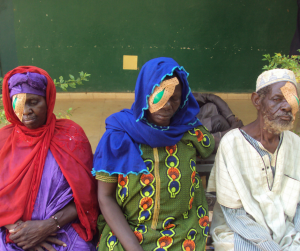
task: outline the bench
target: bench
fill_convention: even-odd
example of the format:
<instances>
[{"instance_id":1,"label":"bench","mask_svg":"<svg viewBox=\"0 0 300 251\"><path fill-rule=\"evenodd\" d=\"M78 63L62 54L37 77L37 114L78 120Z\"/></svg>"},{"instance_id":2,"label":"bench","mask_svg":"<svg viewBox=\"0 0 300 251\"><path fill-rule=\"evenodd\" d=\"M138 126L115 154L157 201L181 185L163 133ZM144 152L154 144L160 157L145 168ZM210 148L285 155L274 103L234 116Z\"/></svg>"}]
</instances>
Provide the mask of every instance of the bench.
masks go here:
<instances>
[{"instance_id":1,"label":"bench","mask_svg":"<svg viewBox=\"0 0 300 251\"><path fill-rule=\"evenodd\" d=\"M215 154L212 154L212 155L205 159L201 159L197 158L196 165L196 169L198 173L210 173L214 163L215 158Z\"/></svg>"}]
</instances>

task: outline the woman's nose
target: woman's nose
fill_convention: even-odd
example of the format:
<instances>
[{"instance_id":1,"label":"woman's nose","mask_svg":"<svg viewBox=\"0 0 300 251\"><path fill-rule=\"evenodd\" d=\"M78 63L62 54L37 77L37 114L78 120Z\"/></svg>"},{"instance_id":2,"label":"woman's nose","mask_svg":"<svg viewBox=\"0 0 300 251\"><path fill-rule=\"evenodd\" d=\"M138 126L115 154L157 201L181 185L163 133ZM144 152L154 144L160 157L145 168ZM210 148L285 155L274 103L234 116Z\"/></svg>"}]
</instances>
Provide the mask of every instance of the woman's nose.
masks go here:
<instances>
[{"instance_id":1,"label":"woman's nose","mask_svg":"<svg viewBox=\"0 0 300 251\"><path fill-rule=\"evenodd\" d=\"M169 100L168 100L164 106L163 109L168 109L166 110L171 109L171 104Z\"/></svg>"},{"instance_id":2,"label":"woman's nose","mask_svg":"<svg viewBox=\"0 0 300 251\"><path fill-rule=\"evenodd\" d=\"M23 115L27 115L31 113L32 113L32 112L31 108L27 105L24 106Z\"/></svg>"}]
</instances>

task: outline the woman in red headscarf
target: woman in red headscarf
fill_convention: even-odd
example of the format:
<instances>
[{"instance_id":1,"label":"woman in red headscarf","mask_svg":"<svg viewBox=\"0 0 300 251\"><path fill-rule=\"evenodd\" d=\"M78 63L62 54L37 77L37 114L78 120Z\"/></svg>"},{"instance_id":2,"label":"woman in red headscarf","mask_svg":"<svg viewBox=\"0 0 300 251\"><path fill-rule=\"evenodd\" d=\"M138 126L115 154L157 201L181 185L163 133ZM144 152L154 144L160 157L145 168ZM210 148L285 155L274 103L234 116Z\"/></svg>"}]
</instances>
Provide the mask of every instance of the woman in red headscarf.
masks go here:
<instances>
[{"instance_id":1,"label":"woman in red headscarf","mask_svg":"<svg viewBox=\"0 0 300 251\"><path fill-rule=\"evenodd\" d=\"M96 184L91 174L92 164L92 153L90 144L82 128L71 120L57 119L53 113L56 96L55 85L47 72L39 68L31 66L20 66L6 74L3 83L3 100L6 117L11 124L0 129L0 250L44 250L86 250L95 250L95 246L91 241L96 231L96 222L98 214L98 207L96 197Z\"/></svg>"}]
</instances>

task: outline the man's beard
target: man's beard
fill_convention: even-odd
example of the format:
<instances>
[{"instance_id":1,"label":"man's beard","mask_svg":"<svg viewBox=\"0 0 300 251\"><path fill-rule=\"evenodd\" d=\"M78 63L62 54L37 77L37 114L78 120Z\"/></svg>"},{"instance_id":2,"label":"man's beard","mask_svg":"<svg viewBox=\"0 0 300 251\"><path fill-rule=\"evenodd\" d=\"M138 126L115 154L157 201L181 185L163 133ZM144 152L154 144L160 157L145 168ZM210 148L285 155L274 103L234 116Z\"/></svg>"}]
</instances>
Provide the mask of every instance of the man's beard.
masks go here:
<instances>
[{"instance_id":1,"label":"man's beard","mask_svg":"<svg viewBox=\"0 0 300 251\"><path fill-rule=\"evenodd\" d=\"M271 116L268 112L263 116L264 122L264 129L271 133L275 134L279 134L284 131L289 130L293 128L293 124L295 119L291 112L285 112L279 111L272 115ZM280 117L281 116L288 116L292 119L289 121L281 120Z\"/></svg>"}]
</instances>

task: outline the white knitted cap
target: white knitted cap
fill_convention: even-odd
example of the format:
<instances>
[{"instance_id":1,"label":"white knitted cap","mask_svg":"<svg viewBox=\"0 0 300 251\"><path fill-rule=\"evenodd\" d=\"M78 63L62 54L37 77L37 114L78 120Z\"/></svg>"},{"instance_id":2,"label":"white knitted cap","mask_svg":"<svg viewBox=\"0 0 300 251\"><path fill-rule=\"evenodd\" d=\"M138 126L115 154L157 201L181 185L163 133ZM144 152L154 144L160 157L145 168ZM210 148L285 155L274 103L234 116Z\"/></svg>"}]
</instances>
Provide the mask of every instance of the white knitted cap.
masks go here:
<instances>
[{"instance_id":1,"label":"white knitted cap","mask_svg":"<svg viewBox=\"0 0 300 251\"><path fill-rule=\"evenodd\" d=\"M256 92L261 89L267 86L278 82L285 81L291 82L297 89L297 84L296 80L295 75L292 71L285 69L273 69L264 72L261 74L259 76L257 80L256 87Z\"/></svg>"}]
</instances>

